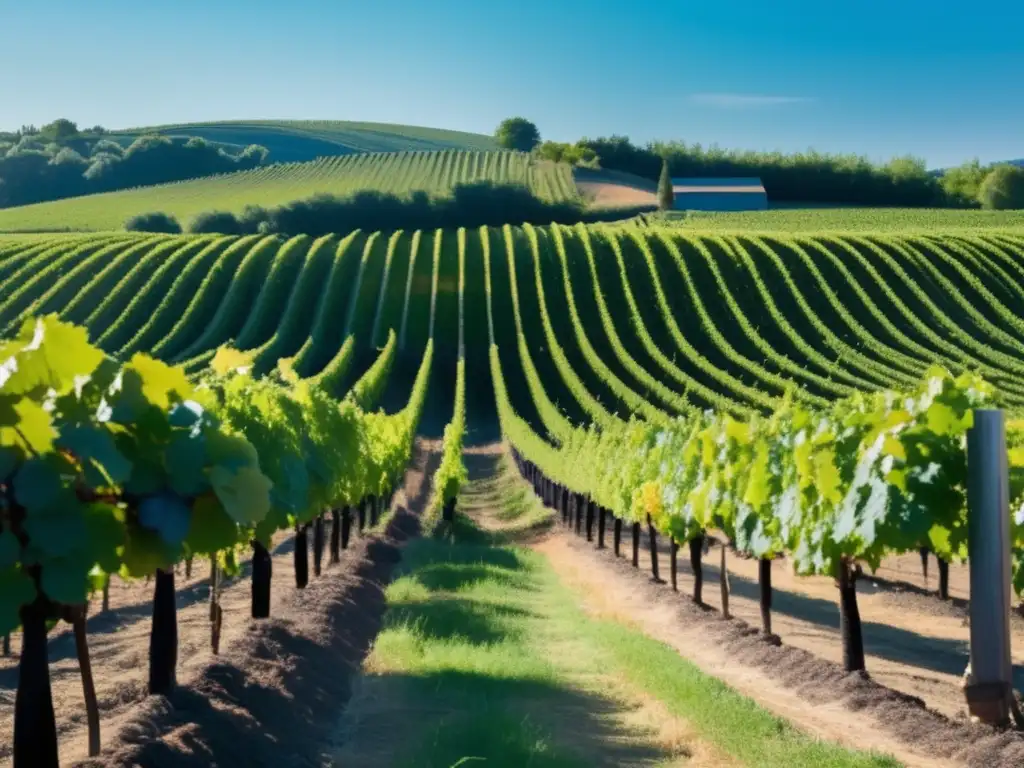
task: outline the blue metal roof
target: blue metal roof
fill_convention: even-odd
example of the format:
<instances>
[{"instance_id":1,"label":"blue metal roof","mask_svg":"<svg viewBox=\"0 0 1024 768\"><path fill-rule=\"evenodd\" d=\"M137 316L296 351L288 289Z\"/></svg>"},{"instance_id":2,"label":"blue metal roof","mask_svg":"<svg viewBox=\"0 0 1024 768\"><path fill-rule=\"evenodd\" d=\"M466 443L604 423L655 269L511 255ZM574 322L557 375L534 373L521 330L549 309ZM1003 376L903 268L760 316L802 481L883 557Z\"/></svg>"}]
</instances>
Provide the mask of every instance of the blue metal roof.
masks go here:
<instances>
[{"instance_id":1,"label":"blue metal roof","mask_svg":"<svg viewBox=\"0 0 1024 768\"><path fill-rule=\"evenodd\" d=\"M726 187L749 186L763 186L761 179L757 177L704 178L692 177L687 177L683 178L672 178L673 185L684 186L721 186Z\"/></svg>"}]
</instances>

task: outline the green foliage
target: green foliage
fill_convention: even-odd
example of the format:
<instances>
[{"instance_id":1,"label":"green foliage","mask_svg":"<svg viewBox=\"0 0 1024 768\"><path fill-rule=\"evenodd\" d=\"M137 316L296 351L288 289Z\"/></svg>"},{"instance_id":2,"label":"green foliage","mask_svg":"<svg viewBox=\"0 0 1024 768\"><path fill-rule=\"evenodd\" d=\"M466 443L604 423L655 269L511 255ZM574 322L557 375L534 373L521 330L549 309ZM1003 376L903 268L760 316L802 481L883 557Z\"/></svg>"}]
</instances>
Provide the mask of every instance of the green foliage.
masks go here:
<instances>
[{"instance_id":1,"label":"green foliage","mask_svg":"<svg viewBox=\"0 0 1024 768\"><path fill-rule=\"evenodd\" d=\"M659 209L663 211L672 210L674 207L674 193L671 175L667 159L663 161L658 183L657 193Z\"/></svg>"},{"instance_id":2,"label":"green foliage","mask_svg":"<svg viewBox=\"0 0 1024 768\"><path fill-rule=\"evenodd\" d=\"M529 152L540 143L540 133L535 124L522 117L512 117L504 120L500 123L495 132L495 138L499 146L506 149Z\"/></svg>"},{"instance_id":3,"label":"green foliage","mask_svg":"<svg viewBox=\"0 0 1024 768\"><path fill-rule=\"evenodd\" d=\"M936 366L913 391L858 394L817 410L786 403L770 416L744 420L712 412L661 424L633 420L615 427L576 429L558 449L542 442L512 409L502 377L496 348L492 348L492 370L503 431L519 452L557 482L588 496L627 520L644 521L648 515L659 530L681 541L712 527L726 531L741 550L760 558L785 551L802 574L834 574L843 560L863 560L875 569L886 554L906 552L925 544L945 559L966 558L965 437L974 410L991 402L992 389L974 374L955 377Z\"/></svg>"},{"instance_id":4,"label":"green foliage","mask_svg":"<svg viewBox=\"0 0 1024 768\"><path fill-rule=\"evenodd\" d=\"M135 215L129 218L124 225L125 231L176 234L182 233L181 225L173 216L160 212L154 212Z\"/></svg>"},{"instance_id":5,"label":"green foliage","mask_svg":"<svg viewBox=\"0 0 1024 768\"><path fill-rule=\"evenodd\" d=\"M61 118L42 126L39 130L39 136L43 141L56 143L62 145L73 139L77 138L80 134L76 123L67 119Z\"/></svg>"},{"instance_id":6,"label":"green foliage","mask_svg":"<svg viewBox=\"0 0 1024 768\"><path fill-rule=\"evenodd\" d=\"M181 371L141 354L122 364L107 357L89 342L85 331L49 316L26 321L16 336L0 344L4 374L0 380L0 482L6 491L0 504L0 580L5 586L0 604L0 632L18 626L20 608L40 594L53 604L83 604L98 572L142 576L175 563L190 551L190 532L197 507L221 519L221 538L229 544L245 540L248 530L266 515L270 504L270 481L261 473L256 450L240 433L230 430L193 399L194 389Z\"/></svg>"},{"instance_id":7,"label":"green foliage","mask_svg":"<svg viewBox=\"0 0 1024 768\"><path fill-rule=\"evenodd\" d=\"M533 149L534 154L541 159L556 162L567 163L571 165L592 168L600 168L599 158L594 150L588 147L576 144L549 141L545 141Z\"/></svg>"},{"instance_id":8,"label":"green foliage","mask_svg":"<svg viewBox=\"0 0 1024 768\"><path fill-rule=\"evenodd\" d=\"M394 329L390 329L387 341L374 362L353 386L347 397L351 401L364 410L373 410L382 395L397 354L397 339Z\"/></svg>"},{"instance_id":9,"label":"green foliage","mask_svg":"<svg viewBox=\"0 0 1024 768\"><path fill-rule=\"evenodd\" d=\"M468 473L462 459L463 443L465 431L465 386L465 361L460 359L457 365L456 385L453 418L444 429L441 462L434 476L434 500L430 508L436 509L456 499L463 485L468 479Z\"/></svg>"},{"instance_id":10,"label":"green foliage","mask_svg":"<svg viewBox=\"0 0 1024 768\"><path fill-rule=\"evenodd\" d=\"M146 186L0 211L0 231L61 229L88 230L116 230L130 217L158 209L185 223L207 210L233 213L244 230L255 232L259 222L267 219L268 209L281 208L322 195L344 198L351 204L356 193L380 193L384 197L371 195L357 208L365 220L357 225L373 230L403 228L393 220L369 219L374 204L388 202L393 207L413 207L413 192L425 193L427 202L451 198L455 187L487 180L500 188L510 187L524 188L543 203L574 204L582 202L568 164L540 162L531 155L505 151L459 151L451 149L428 152L406 151L324 157L308 162L254 167L250 170L157 186ZM296 216L302 212L300 205L296 210L278 211ZM224 220L218 226L237 226ZM421 225L405 224L405 228L414 229ZM287 226L280 226L280 231L294 231ZM500 220L520 223L513 218ZM342 231L336 226L327 231Z\"/></svg>"},{"instance_id":11,"label":"green foliage","mask_svg":"<svg viewBox=\"0 0 1024 768\"><path fill-rule=\"evenodd\" d=\"M943 189L951 202L957 202L965 206L973 206L978 204L980 187L989 171L988 167L982 166L976 158L959 166L945 170L942 175L940 182Z\"/></svg>"},{"instance_id":12,"label":"green foliage","mask_svg":"<svg viewBox=\"0 0 1024 768\"><path fill-rule=\"evenodd\" d=\"M1012 165L998 165L991 170L980 185L978 192L978 199L984 209L991 210L1019 210L1024 209L1024 168Z\"/></svg>"}]
</instances>

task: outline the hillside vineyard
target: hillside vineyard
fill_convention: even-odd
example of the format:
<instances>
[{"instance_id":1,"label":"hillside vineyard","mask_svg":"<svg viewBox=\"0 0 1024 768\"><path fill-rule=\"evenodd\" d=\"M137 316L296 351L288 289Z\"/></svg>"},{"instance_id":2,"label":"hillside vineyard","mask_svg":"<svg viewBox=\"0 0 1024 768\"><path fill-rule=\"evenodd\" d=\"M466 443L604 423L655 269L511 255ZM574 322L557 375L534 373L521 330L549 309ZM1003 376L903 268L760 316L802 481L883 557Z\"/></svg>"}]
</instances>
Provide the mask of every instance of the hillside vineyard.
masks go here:
<instances>
[{"instance_id":1,"label":"hillside vineyard","mask_svg":"<svg viewBox=\"0 0 1024 768\"><path fill-rule=\"evenodd\" d=\"M998 230L942 235L777 235L702 233L674 229L579 225L448 231L357 232L345 237L177 236L120 234L0 237L0 327L9 335L27 317L51 313L85 327L98 347L123 359L140 350L196 373L224 343L255 353L257 373L272 370L280 358L291 358L300 377L333 376L349 357L367 366L394 330L400 359L417 359L432 334L440 349L458 346L459 264L463 260L467 358L487 365L486 318L493 318L494 335L516 407L540 429L551 430L540 417L548 400L574 424L637 416L658 420L714 407L738 415L773 411L791 389L794 399L816 407L857 392L906 387L916 382L931 364L978 372L1002 393L1009 408L1024 406L1024 322L1014 309L1024 295L1023 236Z\"/></svg>"},{"instance_id":2,"label":"hillside vineyard","mask_svg":"<svg viewBox=\"0 0 1024 768\"><path fill-rule=\"evenodd\" d=\"M345 545L354 509L375 523L410 460L415 433L444 437L431 512L449 522L466 472L460 457L466 427L499 423L519 470L548 505L602 542L611 523L616 554L628 524L635 566L644 525L657 577L656 537L670 539L673 586L678 548L688 543L699 603L701 550L708 530L723 531L738 550L759 560L764 632L771 634L771 560L785 554L800 574L834 575L840 588L844 665L849 672L866 668L855 590L860 561L876 568L887 555L929 548L944 561L966 558L965 435L975 408L997 405L1009 410L1013 510L1024 496L1024 435L1015 416L1024 406L1024 321L1015 309L1024 297L1024 237L1018 229L949 230L930 233L770 233L636 223L362 232L339 236L99 234L0 236L0 332L14 365L5 381L13 396L13 423L32 430L4 444L17 500L14 531L31 545L2 575L18 587L0 615L8 632L19 623L41 650L53 607L78 605L95 577L121 572L136 578L157 571L173 594L173 572L159 571L190 555L222 557L229 571L251 543L254 561L252 617L268 616L270 537L295 527L297 587L308 581L305 536L313 525L314 552L324 552L326 512L331 511L332 558ZM34 522L94 525L94 495L52 522L42 489L68 480L58 469L69 455L82 463L72 495L86 488L143 499L138 516L110 514L98 537L53 536ZM150 691L163 692L173 685L174 653L157 645L150 658ZM1014 586L1024 593L1024 520L1016 514L1013 527ZM38 740L16 739L23 762L38 749L55 753L55 732L45 728ZM175 607L155 601L153 637L172 622ZM49 688L43 666L21 685ZM192 524L215 515L219 526ZM149 455L162 439L162 459Z\"/></svg>"},{"instance_id":3,"label":"hillside vineyard","mask_svg":"<svg viewBox=\"0 0 1024 768\"><path fill-rule=\"evenodd\" d=\"M310 162L280 163L236 173L23 206L0 211L0 231L116 230L133 215L155 211L167 212L185 222L198 213L211 210L241 211L246 205L276 206L322 193L343 196L362 191L375 191L403 196L419 190L432 195L447 195L455 185L483 181L526 186L539 199L551 202L580 201L570 166L535 160L526 154L502 150L486 151L441 150L437 151L373 152L319 158Z\"/></svg>"}]
</instances>

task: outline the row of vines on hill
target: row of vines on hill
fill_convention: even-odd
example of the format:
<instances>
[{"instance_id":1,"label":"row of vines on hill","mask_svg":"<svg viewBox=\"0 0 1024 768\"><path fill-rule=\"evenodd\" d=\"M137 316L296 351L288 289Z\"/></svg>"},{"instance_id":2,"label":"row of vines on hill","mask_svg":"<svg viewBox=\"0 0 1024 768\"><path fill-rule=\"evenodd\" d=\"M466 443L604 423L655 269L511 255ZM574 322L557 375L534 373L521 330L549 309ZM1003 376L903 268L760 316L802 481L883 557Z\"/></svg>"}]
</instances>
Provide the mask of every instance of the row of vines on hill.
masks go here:
<instances>
[{"instance_id":1,"label":"row of vines on hill","mask_svg":"<svg viewBox=\"0 0 1024 768\"><path fill-rule=\"evenodd\" d=\"M86 326L101 348L123 358L141 349L198 373L222 343L256 351L256 372L272 371L278 358L292 357L299 375L341 381L365 349L387 343L383 329L401 326L396 351L401 353L406 328L430 327L435 282L442 291L453 291L454 273L429 254L457 235L469 260L508 260L508 276L496 288L500 301L529 302L519 322L538 374L550 390L552 369L592 421L636 411L653 420L712 407L741 416L776 409L786 395L816 408L856 392L911 387L934 362L954 372L976 370L998 389L1008 407L1024 406L1024 327L1013 309L1024 295L1024 271L1017 258L1024 240L1010 231L941 236L696 234L670 229L579 225L429 233L354 233L344 238L127 237L111 235L16 241L0 255L0 319L11 333L25 317L51 311Z\"/></svg>"},{"instance_id":2,"label":"row of vines on hill","mask_svg":"<svg viewBox=\"0 0 1024 768\"><path fill-rule=\"evenodd\" d=\"M540 437L513 409L504 383L497 348L492 349L492 372L503 431L514 449L522 471L551 505L567 514L595 505L603 534L606 513L616 518L616 552L621 522L633 526L635 566L640 526L649 527L653 558L657 534L671 538L673 582L677 546L688 542L696 577L694 600L701 601L700 554L707 531L722 531L739 551L767 563L785 554L799 574L833 576L839 588L845 664L848 670L864 669L864 652L854 586L863 562L874 570L885 556L928 548L946 561L966 559L965 437L974 409L991 403L991 388L973 374L954 377L937 367L912 391L858 394L819 410L788 403L771 415L739 419L724 413L711 413L661 424L632 420L610 428L576 428L557 446ZM1014 587L1024 592L1024 519L1014 513ZM763 604L770 606L770 567L760 568ZM770 615L765 613L765 632L770 633ZM1013 488L1016 499L1024 489Z\"/></svg>"},{"instance_id":3,"label":"row of vines on hill","mask_svg":"<svg viewBox=\"0 0 1024 768\"><path fill-rule=\"evenodd\" d=\"M353 508L359 508L361 529L368 502L373 519L404 473L425 401L433 356L432 343L427 345L406 406L395 414L369 413L389 366L372 366L355 397L340 401L284 366L275 377L253 378L251 356L225 347L195 383L182 370L138 352L122 363L89 342L85 330L48 316L28 320L0 348L0 634L21 628L23 646L15 711L14 758L16 767L57 765L57 739L47 663L47 631L55 620L71 621L83 651L85 610L91 591L103 589L110 576L153 578L155 586L149 673L149 692L166 693L174 686L177 649L174 565L198 557L212 559L214 602L218 573L237 573L242 553L252 549L252 617L264 618L270 614L271 538L277 531L296 531L296 586L304 587L308 579L306 532L313 526L315 570L318 574L324 547L324 512L333 510L331 557L337 561ZM98 750L98 717L93 701L89 716L91 753ZM215 649L222 616L215 601L211 613ZM87 692L91 686L87 650L81 660Z\"/></svg>"}]
</instances>

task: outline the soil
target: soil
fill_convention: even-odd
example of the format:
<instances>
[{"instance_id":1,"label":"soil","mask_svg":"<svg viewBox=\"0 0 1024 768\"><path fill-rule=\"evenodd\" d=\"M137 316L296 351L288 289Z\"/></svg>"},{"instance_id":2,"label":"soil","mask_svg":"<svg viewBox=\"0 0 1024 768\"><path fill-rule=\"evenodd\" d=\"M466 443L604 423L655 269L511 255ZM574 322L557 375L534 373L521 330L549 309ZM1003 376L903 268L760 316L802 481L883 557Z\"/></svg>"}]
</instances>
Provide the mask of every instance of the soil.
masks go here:
<instances>
[{"instance_id":1,"label":"soil","mask_svg":"<svg viewBox=\"0 0 1024 768\"><path fill-rule=\"evenodd\" d=\"M649 556L644 539L640 569L633 569L629 557L631 538L624 534L623 557L616 559L610 547L600 552L589 542L560 529L537 545L567 583L576 583L591 611L628 623L673 647L704 670L807 731L848 746L891 753L907 765L924 767L958 765L1007 768L1024 766L1024 737L975 725L956 713L965 710L957 678L966 662L965 629L955 607L928 595L883 591L867 595L867 580L858 586L870 675L844 673L839 663L837 589L826 579L796 579L780 560L773 566L773 628L784 644L766 641L759 633L760 621L755 562L729 556L732 621L725 621L714 608L698 606L688 597L693 584L685 546L679 557L679 595L666 583L654 583L649 574ZM704 601L719 604L718 568L719 550L715 546L704 559ZM661 553L662 579L669 579L669 559Z\"/></svg>"},{"instance_id":2,"label":"soil","mask_svg":"<svg viewBox=\"0 0 1024 768\"><path fill-rule=\"evenodd\" d=\"M439 461L437 444L418 440L403 486L394 496L393 513L384 530L359 537L355 532L338 565L328 566L326 552L323 574L302 591L294 588L293 535L284 533L273 541L272 618L255 622L249 618L250 590L249 567L222 589L221 600L224 615L220 656L210 650L208 564L195 564L192 580L185 581L181 568L178 583L178 687L170 697L146 695L152 586L141 582L112 584L109 611L89 617L88 628L93 671L100 708L103 753L89 760L81 683L71 632L57 628L50 641L51 677L62 765L101 766L317 765L323 744L349 694L349 680L358 669L379 626L384 607L383 593L403 541L419 531L419 516L429 495L429 481ZM0 662L0 765L10 765L17 657Z\"/></svg>"},{"instance_id":3,"label":"soil","mask_svg":"<svg viewBox=\"0 0 1024 768\"><path fill-rule=\"evenodd\" d=\"M648 205L657 205L656 184L639 176L615 171L601 171L585 169L575 169L574 174L577 186L581 194L589 203L592 208L615 208Z\"/></svg>"}]
</instances>

